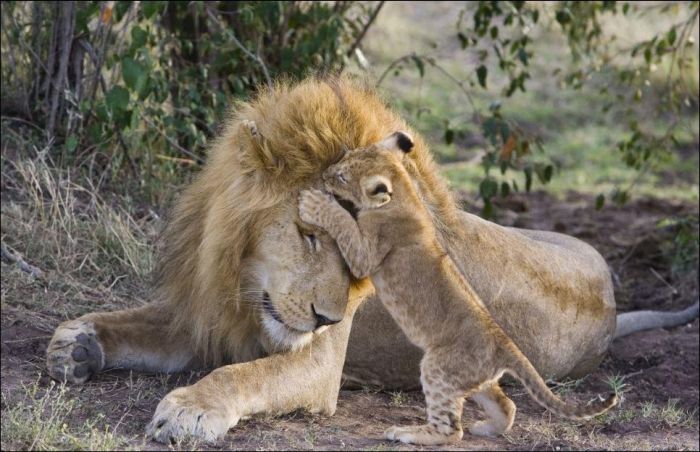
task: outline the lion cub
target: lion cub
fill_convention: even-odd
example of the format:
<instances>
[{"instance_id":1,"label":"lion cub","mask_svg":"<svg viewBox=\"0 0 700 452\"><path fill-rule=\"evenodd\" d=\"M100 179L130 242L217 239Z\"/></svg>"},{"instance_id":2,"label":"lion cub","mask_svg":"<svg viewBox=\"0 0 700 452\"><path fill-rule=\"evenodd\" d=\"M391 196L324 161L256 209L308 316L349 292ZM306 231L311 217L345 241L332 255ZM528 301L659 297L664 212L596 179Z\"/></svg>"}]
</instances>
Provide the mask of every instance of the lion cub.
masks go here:
<instances>
[{"instance_id":1,"label":"lion cub","mask_svg":"<svg viewBox=\"0 0 700 452\"><path fill-rule=\"evenodd\" d=\"M471 434L492 436L506 432L512 427L516 406L501 390L498 381L505 371L516 377L539 404L556 414L570 419L584 419L603 413L618 402L614 393L607 400L586 406L577 406L564 402L552 393L536 370L515 344L492 318L482 302L439 243L429 214L415 190L411 179L402 163L404 155L412 150L413 142L408 133L396 132L379 143L347 152L343 159L326 170L323 176L326 189L339 199L352 202L357 209L357 220L330 195L317 190L300 193L299 211L301 220L326 230L335 240L351 271L357 278L370 277L383 303L409 339L425 351L421 364L421 380L427 407L428 423L422 426L392 427L384 433L388 439L417 444L432 445L455 442L462 438L461 414L464 397L472 397L485 412L487 420L475 423L470 429Z\"/></svg>"}]
</instances>

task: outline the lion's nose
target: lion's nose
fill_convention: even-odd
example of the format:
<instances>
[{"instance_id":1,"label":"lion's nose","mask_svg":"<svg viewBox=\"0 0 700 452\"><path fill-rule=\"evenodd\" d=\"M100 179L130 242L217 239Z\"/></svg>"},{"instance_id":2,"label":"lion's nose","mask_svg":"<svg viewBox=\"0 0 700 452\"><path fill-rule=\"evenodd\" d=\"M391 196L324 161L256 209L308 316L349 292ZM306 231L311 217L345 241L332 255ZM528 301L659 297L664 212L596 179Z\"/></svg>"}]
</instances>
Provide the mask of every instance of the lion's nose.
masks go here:
<instances>
[{"instance_id":1,"label":"lion's nose","mask_svg":"<svg viewBox=\"0 0 700 452\"><path fill-rule=\"evenodd\" d=\"M314 305L312 303L312 311L315 317L316 321L316 327L318 328L322 326L331 325L336 324L342 320L342 318L337 320L332 320L327 317L316 312Z\"/></svg>"}]
</instances>

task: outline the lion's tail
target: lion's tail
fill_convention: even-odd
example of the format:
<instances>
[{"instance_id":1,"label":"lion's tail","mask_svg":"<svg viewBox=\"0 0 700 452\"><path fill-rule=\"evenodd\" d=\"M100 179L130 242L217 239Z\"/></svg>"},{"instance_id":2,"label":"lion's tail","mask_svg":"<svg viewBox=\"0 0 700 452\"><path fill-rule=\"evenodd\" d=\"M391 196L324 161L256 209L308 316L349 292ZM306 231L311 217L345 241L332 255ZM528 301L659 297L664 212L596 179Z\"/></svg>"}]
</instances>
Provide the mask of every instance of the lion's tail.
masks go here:
<instances>
[{"instance_id":1,"label":"lion's tail","mask_svg":"<svg viewBox=\"0 0 700 452\"><path fill-rule=\"evenodd\" d=\"M518 379L525 387L534 400L542 406L557 415L566 418L576 420L588 419L601 414L607 411L618 403L618 398L616 394L612 394L605 400L592 403L586 406L577 405L565 402L553 393L547 386L542 378L534 367L524 355L519 350L515 349L510 351L514 353L513 360L509 365L506 371Z\"/></svg>"},{"instance_id":2,"label":"lion's tail","mask_svg":"<svg viewBox=\"0 0 700 452\"><path fill-rule=\"evenodd\" d=\"M676 326L690 322L698 317L700 309L700 303L697 302L683 310L669 312L648 310L623 313L617 315L617 322L615 338L622 337L635 332L655 328Z\"/></svg>"}]
</instances>

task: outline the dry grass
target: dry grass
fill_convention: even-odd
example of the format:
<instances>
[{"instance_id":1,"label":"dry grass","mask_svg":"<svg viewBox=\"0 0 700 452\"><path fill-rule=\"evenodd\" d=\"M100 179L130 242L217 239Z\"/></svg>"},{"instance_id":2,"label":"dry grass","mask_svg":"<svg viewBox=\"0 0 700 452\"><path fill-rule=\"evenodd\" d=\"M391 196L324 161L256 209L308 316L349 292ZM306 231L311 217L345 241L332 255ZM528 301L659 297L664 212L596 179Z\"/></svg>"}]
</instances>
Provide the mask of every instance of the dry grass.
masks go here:
<instances>
[{"instance_id":1,"label":"dry grass","mask_svg":"<svg viewBox=\"0 0 700 452\"><path fill-rule=\"evenodd\" d=\"M56 168L50 158L50 146L46 147L18 160L6 160L7 151L3 151L2 174L4 196L1 207L2 219L2 242L18 252L31 264L43 271L41 278L8 278L2 289L3 301L7 293L42 287L60 292L62 296L55 305L37 306L33 298L27 297L20 301L25 307L53 315L59 310L65 318L96 309L116 309L124 306L124 295L142 301L138 295L152 267L153 261L152 246L159 223L157 215L146 215L136 220L130 200L115 198L106 201L91 183L76 171ZM70 298L71 304L61 303Z\"/></svg>"},{"instance_id":2,"label":"dry grass","mask_svg":"<svg viewBox=\"0 0 700 452\"><path fill-rule=\"evenodd\" d=\"M1 422L3 451L7 448L22 450L53 450L57 449L76 450L125 450L128 446L131 451L134 445L129 446L126 438L117 435L118 425L108 426L104 415L100 414L84 421L81 425L69 427L75 415L77 400L69 395L69 388L64 385L56 385L53 381L47 389L40 388L38 380L29 385L22 384L22 391L10 394L2 393L2 403L4 407Z\"/></svg>"},{"instance_id":3,"label":"dry grass","mask_svg":"<svg viewBox=\"0 0 700 452\"><path fill-rule=\"evenodd\" d=\"M158 224L153 217L135 218L133 208L128 199L121 198L105 199L92 184L77 171L57 168L51 160L51 145L23 152L21 158L8 158L10 141L4 139L2 157L2 202L0 206L3 244L18 253L27 263L40 269L42 274L36 277L25 272L14 263L3 261L1 290L3 317L12 311L31 316L31 328L47 334L38 338L47 341L58 322L91 311L116 309L142 302L142 288L152 265L153 242ZM138 447L133 439L117 433L120 423L109 422L102 412L86 418L75 389L51 382L48 387L37 378L32 383L22 379L15 385L2 385L2 449L122 450L126 447ZM35 357L27 357L26 366L40 372L43 366ZM137 406L145 391L135 386L128 397L136 397L132 404ZM30 339L21 338L14 342L36 339L36 332ZM3 365L3 380L9 375ZM3 355L7 351L3 340Z\"/></svg>"}]
</instances>

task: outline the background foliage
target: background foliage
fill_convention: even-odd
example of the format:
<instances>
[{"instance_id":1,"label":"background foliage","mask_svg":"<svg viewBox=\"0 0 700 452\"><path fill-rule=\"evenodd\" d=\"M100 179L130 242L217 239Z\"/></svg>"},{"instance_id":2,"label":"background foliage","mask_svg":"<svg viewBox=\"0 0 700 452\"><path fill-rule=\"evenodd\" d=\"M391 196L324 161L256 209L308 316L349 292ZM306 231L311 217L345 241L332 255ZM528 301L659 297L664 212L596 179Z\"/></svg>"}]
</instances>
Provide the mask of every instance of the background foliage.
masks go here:
<instances>
[{"instance_id":1,"label":"background foliage","mask_svg":"<svg viewBox=\"0 0 700 452\"><path fill-rule=\"evenodd\" d=\"M124 177L137 182L152 202L158 200L162 182L177 178L181 167L195 167L203 162L207 142L234 101L248 97L259 86L279 76L297 78L313 72L374 71L362 51L365 34L370 30L385 2L4 2L2 10L2 118L32 124L53 144L55 163L83 170L91 180L113 185ZM697 116L698 100L697 59L694 38L698 21L698 2L664 2L649 6L626 2L567 2L482 1L466 3L453 18L454 28L439 31L459 47L469 69L467 76L457 75L430 52L398 54L375 74L379 86L406 70L414 70L422 80L430 70L445 76L456 96L461 94L472 108L466 119L462 112L442 112L436 125L446 146L476 138L484 149L478 190L487 216L492 214L492 197L531 188L535 181L546 185L557 173L560 164L547 153L541 133L525 127L506 112L510 99L526 92L534 77L546 77L562 90L594 88L597 111L588 112L625 125L626 130L611 150L619 154L620 162L643 174L679 144L678 132L684 118ZM623 33L607 33L604 23L612 17L652 14L679 18L668 27L640 40L619 42ZM532 64L545 56L533 41L545 28L567 42L569 65L533 75ZM637 178L597 196L598 207L609 197L619 203L626 202ZM506 177L514 171L524 176L520 179ZM418 108L414 118L419 122L422 109ZM656 122L649 123L650 107ZM665 126L657 127L660 117Z\"/></svg>"},{"instance_id":2,"label":"background foliage","mask_svg":"<svg viewBox=\"0 0 700 452\"><path fill-rule=\"evenodd\" d=\"M94 180L105 174L112 180L122 177L133 178L154 192L158 190L158 181L181 165L202 164L207 139L216 134L216 128L235 99L246 98L260 84L270 83L275 76L300 77L312 70L335 71L342 67L347 52L369 24L375 4L359 2L70 2L4 2L2 10L2 59L2 72L3 114L36 125L55 143L61 162L89 170Z\"/></svg>"},{"instance_id":3,"label":"background foliage","mask_svg":"<svg viewBox=\"0 0 700 452\"><path fill-rule=\"evenodd\" d=\"M467 142L479 133L485 153L481 161L485 173L479 185L479 192L485 203L486 215L492 210L490 200L499 193L503 196L523 188L529 191L533 182L548 183L556 173L559 163L545 152L543 137L548 134L528 128L504 112L512 103L511 98L524 95L531 84L544 83L562 98L567 91L579 91L578 96L587 97L594 108L586 113L591 118L601 118L616 124L624 124L624 132L609 150L619 155L620 162L643 175L680 146L679 133L686 140L689 123L697 121L698 99L698 62L695 44L698 20L698 2L660 2L655 4L628 2L547 2L500 1L496 2L470 2L461 8L456 18L456 37L462 52L449 55L468 61L472 67L466 72L445 57L445 43L429 42L429 50L423 53L413 50L393 60L379 78L380 85L389 74L400 75L403 70L414 70L422 80L431 68L447 79L457 93L461 90L470 109L468 120L443 113L444 142L449 145L457 138ZM620 204L626 202L637 181L636 177L606 193L599 193L596 203L601 208L607 197ZM493 169L505 175L512 170L523 172L522 187L513 179L493 177ZM650 35L642 36L625 26L645 26L655 18L659 18L658 24L649 28ZM414 108L417 118L430 109L425 102ZM542 102L537 95L530 95L528 101Z\"/></svg>"}]
</instances>

